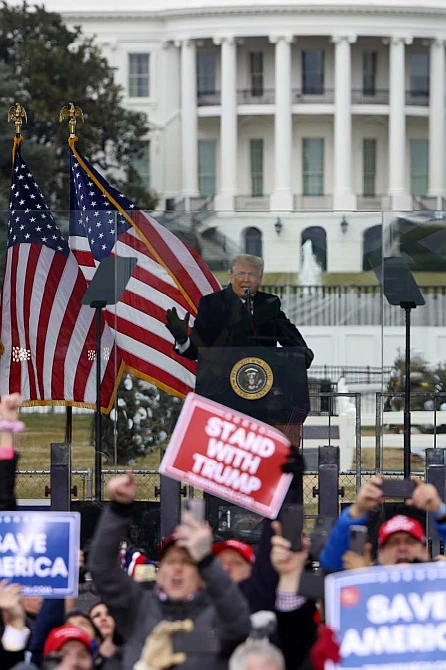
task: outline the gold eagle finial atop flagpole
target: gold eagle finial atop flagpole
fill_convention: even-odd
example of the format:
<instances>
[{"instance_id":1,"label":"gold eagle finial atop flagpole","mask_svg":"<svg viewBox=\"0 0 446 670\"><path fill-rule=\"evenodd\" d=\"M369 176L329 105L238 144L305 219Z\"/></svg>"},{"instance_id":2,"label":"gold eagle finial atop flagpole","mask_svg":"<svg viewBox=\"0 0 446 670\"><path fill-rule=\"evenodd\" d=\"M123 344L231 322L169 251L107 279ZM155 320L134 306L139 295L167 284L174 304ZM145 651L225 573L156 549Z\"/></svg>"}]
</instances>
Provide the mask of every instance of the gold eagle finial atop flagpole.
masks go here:
<instances>
[{"instance_id":1,"label":"gold eagle finial atop flagpole","mask_svg":"<svg viewBox=\"0 0 446 670\"><path fill-rule=\"evenodd\" d=\"M27 116L25 108L19 103L17 103L10 107L8 113L7 121L8 122L15 118L15 129L16 135L21 135L21 128L24 118L27 123Z\"/></svg>"},{"instance_id":2,"label":"gold eagle finial atop flagpole","mask_svg":"<svg viewBox=\"0 0 446 670\"><path fill-rule=\"evenodd\" d=\"M69 117L69 125L70 137L75 137L76 121L76 117L80 117L84 122L84 115L82 110L79 106L75 106L71 101L69 104L64 106L60 111L59 118L59 122L61 122L67 117Z\"/></svg>"}]
</instances>

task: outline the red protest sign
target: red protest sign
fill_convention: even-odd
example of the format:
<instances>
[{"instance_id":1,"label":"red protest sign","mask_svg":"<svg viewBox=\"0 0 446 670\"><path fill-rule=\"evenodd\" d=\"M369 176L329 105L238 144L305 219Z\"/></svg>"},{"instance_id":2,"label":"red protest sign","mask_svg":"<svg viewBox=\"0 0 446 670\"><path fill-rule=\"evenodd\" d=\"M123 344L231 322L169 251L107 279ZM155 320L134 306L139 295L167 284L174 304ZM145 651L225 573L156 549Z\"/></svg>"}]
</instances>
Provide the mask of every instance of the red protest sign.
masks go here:
<instances>
[{"instance_id":1,"label":"red protest sign","mask_svg":"<svg viewBox=\"0 0 446 670\"><path fill-rule=\"evenodd\" d=\"M160 467L161 473L180 481L184 481L207 492L264 516L276 518L293 475L282 473L281 466L285 461L290 444L284 434L264 423L194 393L190 393L186 400Z\"/></svg>"}]
</instances>

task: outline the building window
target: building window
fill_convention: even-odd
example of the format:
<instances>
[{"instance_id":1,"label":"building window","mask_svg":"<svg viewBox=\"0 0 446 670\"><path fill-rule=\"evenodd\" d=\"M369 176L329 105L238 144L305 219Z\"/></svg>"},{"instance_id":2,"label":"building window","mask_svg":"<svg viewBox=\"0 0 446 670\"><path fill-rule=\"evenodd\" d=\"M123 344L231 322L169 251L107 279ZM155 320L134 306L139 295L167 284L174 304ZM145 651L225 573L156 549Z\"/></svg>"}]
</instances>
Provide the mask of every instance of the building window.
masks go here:
<instances>
[{"instance_id":1,"label":"building window","mask_svg":"<svg viewBox=\"0 0 446 670\"><path fill-rule=\"evenodd\" d=\"M324 51L320 50L304 50L302 53L302 90L304 94L324 94Z\"/></svg>"},{"instance_id":2,"label":"building window","mask_svg":"<svg viewBox=\"0 0 446 670\"><path fill-rule=\"evenodd\" d=\"M198 182L200 195L205 198L214 197L216 190L216 140L199 140L198 145Z\"/></svg>"},{"instance_id":3,"label":"building window","mask_svg":"<svg viewBox=\"0 0 446 670\"><path fill-rule=\"evenodd\" d=\"M411 192L414 197L421 197L426 195L428 191L429 163L429 155L428 139L415 139L410 141L411 171Z\"/></svg>"},{"instance_id":4,"label":"building window","mask_svg":"<svg viewBox=\"0 0 446 670\"><path fill-rule=\"evenodd\" d=\"M197 51L197 94L211 94L215 93L216 87L215 83L216 79L216 53L209 51Z\"/></svg>"},{"instance_id":5,"label":"building window","mask_svg":"<svg viewBox=\"0 0 446 670\"><path fill-rule=\"evenodd\" d=\"M264 84L263 79L264 75L263 68L263 52L250 52L250 68L251 90L251 95L255 97L263 95L264 89Z\"/></svg>"},{"instance_id":6,"label":"building window","mask_svg":"<svg viewBox=\"0 0 446 670\"><path fill-rule=\"evenodd\" d=\"M142 184L146 190L150 189L150 141L143 141L138 144L138 152L134 154L131 160L132 167L135 169L139 176Z\"/></svg>"},{"instance_id":7,"label":"building window","mask_svg":"<svg viewBox=\"0 0 446 670\"><path fill-rule=\"evenodd\" d=\"M320 196L324 194L324 138L303 138L303 196Z\"/></svg>"},{"instance_id":8,"label":"building window","mask_svg":"<svg viewBox=\"0 0 446 670\"><path fill-rule=\"evenodd\" d=\"M250 227L245 230L244 236L245 238L245 253L260 257L263 257L263 253L262 234L258 228Z\"/></svg>"},{"instance_id":9,"label":"building window","mask_svg":"<svg viewBox=\"0 0 446 670\"><path fill-rule=\"evenodd\" d=\"M149 53L133 53L129 55L129 97L149 97L150 93L149 78Z\"/></svg>"},{"instance_id":10,"label":"building window","mask_svg":"<svg viewBox=\"0 0 446 670\"><path fill-rule=\"evenodd\" d=\"M423 53L412 53L410 56L410 83L411 89L410 91L413 96L429 96L429 55L427 52Z\"/></svg>"},{"instance_id":11,"label":"building window","mask_svg":"<svg viewBox=\"0 0 446 670\"><path fill-rule=\"evenodd\" d=\"M376 92L376 81L377 59L377 53L373 51L364 51L363 54L363 95L374 96Z\"/></svg>"},{"instance_id":12,"label":"building window","mask_svg":"<svg viewBox=\"0 0 446 670\"><path fill-rule=\"evenodd\" d=\"M377 143L376 139L368 138L363 138L363 196L375 196L376 163L376 149Z\"/></svg>"},{"instance_id":13,"label":"building window","mask_svg":"<svg viewBox=\"0 0 446 670\"><path fill-rule=\"evenodd\" d=\"M250 153L251 175L251 192L252 196L263 196L263 139L250 139Z\"/></svg>"}]
</instances>

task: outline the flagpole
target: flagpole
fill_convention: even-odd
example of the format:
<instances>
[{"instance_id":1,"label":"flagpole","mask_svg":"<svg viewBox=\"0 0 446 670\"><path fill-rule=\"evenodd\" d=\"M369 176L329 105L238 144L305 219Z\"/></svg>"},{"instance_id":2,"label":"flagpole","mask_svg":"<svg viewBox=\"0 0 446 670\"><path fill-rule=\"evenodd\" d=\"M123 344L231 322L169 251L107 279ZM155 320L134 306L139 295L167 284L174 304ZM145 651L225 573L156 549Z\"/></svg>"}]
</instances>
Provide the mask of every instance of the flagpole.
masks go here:
<instances>
[{"instance_id":1,"label":"flagpole","mask_svg":"<svg viewBox=\"0 0 446 670\"><path fill-rule=\"evenodd\" d=\"M96 399L95 424L95 497L98 502L102 497L102 465L101 454L102 432L101 396L101 327L102 315L101 310L103 306L102 304L96 308ZM60 110L59 117L59 122L62 122L67 116L69 119L69 124L70 138L74 138L76 129L76 117L81 118L84 122L84 116L80 107L76 106L71 102ZM71 444L72 436L72 408L67 407L66 440Z\"/></svg>"}]
</instances>

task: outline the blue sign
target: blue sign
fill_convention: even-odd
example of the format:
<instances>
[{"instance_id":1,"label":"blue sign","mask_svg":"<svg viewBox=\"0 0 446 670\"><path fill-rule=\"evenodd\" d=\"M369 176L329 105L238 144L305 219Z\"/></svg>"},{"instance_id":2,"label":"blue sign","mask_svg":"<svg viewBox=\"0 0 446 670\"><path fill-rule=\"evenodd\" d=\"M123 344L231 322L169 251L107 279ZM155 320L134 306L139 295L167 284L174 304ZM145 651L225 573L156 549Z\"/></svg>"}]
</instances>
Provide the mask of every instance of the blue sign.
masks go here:
<instances>
[{"instance_id":1,"label":"blue sign","mask_svg":"<svg viewBox=\"0 0 446 670\"><path fill-rule=\"evenodd\" d=\"M78 586L78 563L80 532L80 514L76 512L6 512L0 513L0 578L23 585L23 595L30 596L35 595L47 598L62 598L66 596L77 596Z\"/></svg>"},{"instance_id":2,"label":"blue sign","mask_svg":"<svg viewBox=\"0 0 446 670\"><path fill-rule=\"evenodd\" d=\"M332 667L352 670L367 669L388 670L446 670L446 562L440 561L431 563L373 567L368 569L345 571L327 576L325 582L326 623L335 630L340 644L341 663Z\"/></svg>"}]
</instances>

